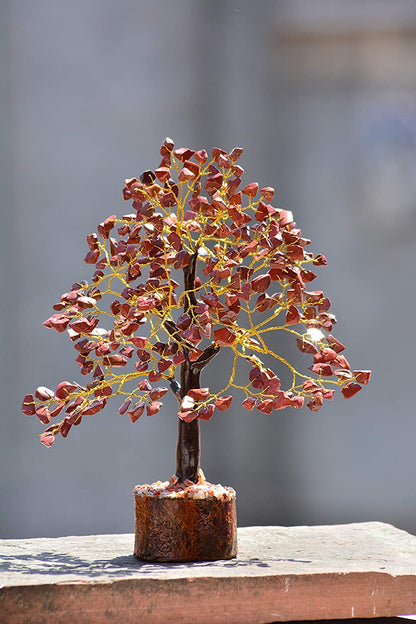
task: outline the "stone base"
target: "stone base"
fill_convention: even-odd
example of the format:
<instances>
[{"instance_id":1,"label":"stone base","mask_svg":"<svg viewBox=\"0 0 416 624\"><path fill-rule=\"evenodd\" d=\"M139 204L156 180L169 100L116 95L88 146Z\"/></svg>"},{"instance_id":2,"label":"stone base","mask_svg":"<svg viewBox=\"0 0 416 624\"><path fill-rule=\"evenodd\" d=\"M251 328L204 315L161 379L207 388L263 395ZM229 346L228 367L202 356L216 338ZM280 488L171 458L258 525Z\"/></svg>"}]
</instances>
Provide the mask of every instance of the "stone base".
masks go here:
<instances>
[{"instance_id":1,"label":"stone base","mask_svg":"<svg viewBox=\"0 0 416 624\"><path fill-rule=\"evenodd\" d=\"M235 558L237 554L237 525L235 492L230 488L225 488L205 483L197 485L178 486L174 489L167 483L153 484L149 486L137 486L134 491L135 507L135 539L134 554L138 559L156 562L177 562L210 561Z\"/></svg>"},{"instance_id":2,"label":"stone base","mask_svg":"<svg viewBox=\"0 0 416 624\"><path fill-rule=\"evenodd\" d=\"M132 554L134 535L106 535L18 540L0 540L0 623L5 624L122 624L179 622L186 624L262 624L281 621L332 620L367 618L385 618L416 613L416 537L386 524L373 522L359 524L306 527L251 527L238 529L239 551L236 559L207 563L157 564L138 561Z\"/></svg>"}]
</instances>

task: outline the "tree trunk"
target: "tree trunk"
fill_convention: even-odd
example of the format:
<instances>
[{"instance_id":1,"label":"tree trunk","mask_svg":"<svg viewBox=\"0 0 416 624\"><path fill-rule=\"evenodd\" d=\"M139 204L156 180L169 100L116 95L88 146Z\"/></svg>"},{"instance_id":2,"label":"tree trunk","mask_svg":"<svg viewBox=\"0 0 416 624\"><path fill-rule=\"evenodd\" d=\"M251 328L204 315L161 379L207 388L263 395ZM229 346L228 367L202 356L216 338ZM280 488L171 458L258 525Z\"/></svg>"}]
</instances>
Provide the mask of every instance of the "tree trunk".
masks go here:
<instances>
[{"instance_id":1,"label":"tree trunk","mask_svg":"<svg viewBox=\"0 0 416 624\"><path fill-rule=\"evenodd\" d=\"M197 483L200 466L200 429L198 418L189 423L178 418L178 438L176 456L176 475L182 482L186 479ZM210 344L195 362L189 361L189 348L183 347L186 360L181 366L181 381L180 398L184 397L190 389L200 388L200 376L203 369L217 354L220 347L214 344ZM190 264L184 268L184 290L185 294L184 313L189 313L198 303L195 293L195 284L197 257L197 252L191 256Z\"/></svg>"},{"instance_id":2,"label":"tree trunk","mask_svg":"<svg viewBox=\"0 0 416 624\"><path fill-rule=\"evenodd\" d=\"M200 467L200 428L198 418L188 423L178 418L178 438L176 458L176 474L182 482L186 479L190 480L196 483L198 480L198 471ZM181 399L185 396L190 388L200 388L200 371L193 371L191 362L188 360L181 365Z\"/></svg>"}]
</instances>

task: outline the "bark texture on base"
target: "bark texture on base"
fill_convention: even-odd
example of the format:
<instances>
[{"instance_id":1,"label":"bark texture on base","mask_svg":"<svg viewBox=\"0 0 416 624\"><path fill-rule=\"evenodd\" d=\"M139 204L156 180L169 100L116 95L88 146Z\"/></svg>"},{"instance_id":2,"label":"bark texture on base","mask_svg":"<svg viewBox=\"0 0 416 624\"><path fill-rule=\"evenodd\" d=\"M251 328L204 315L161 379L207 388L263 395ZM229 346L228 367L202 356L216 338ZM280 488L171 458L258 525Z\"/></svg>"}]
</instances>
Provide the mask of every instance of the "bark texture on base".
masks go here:
<instances>
[{"instance_id":1,"label":"bark texture on base","mask_svg":"<svg viewBox=\"0 0 416 624\"><path fill-rule=\"evenodd\" d=\"M134 555L142 560L168 562L205 561L234 558L237 554L237 524L235 499L223 500L212 497L203 499L189 498L160 498L152 496L135 495L135 542Z\"/></svg>"}]
</instances>

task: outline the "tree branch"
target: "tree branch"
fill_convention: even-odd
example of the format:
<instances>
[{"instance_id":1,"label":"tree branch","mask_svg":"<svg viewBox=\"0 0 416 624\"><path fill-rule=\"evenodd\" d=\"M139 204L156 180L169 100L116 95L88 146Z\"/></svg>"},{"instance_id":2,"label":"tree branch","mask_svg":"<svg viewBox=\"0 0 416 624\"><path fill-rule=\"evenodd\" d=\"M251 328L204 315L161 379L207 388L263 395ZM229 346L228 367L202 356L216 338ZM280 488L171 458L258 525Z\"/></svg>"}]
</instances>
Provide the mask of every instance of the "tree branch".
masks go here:
<instances>
[{"instance_id":1,"label":"tree branch","mask_svg":"<svg viewBox=\"0 0 416 624\"><path fill-rule=\"evenodd\" d=\"M180 383L174 378L172 378L169 385L171 390L173 393L179 405L181 404L181 394L180 396L181 387Z\"/></svg>"},{"instance_id":2,"label":"tree branch","mask_svg":"<svg viewBox=\"0 0 416 624\"><path fill-rule=\"evenodd\" d=\"M169 319L165 319L162 323L163 327L170 336L180 345L190 350L195 350L196 347L190 343L185 339L181 337L180 333L175 323Z\"/></svg>"},{"instance_id":3,"label":"tree branch","mask_svg":"<svg viewBox=\"0 0 416 624\"><path fill-rule=\"evenodd\" d=\"M220 346L212 344L205 349L201 355L196 361L191 363L192 372L196 373L202 371L216 356L220 350Z\"/></svg>"},{"instance_id":4,"label":"tree branch","mask_svg":"<svg viewBox=\"0 0 416 624\"><path fill-rule=\"evenodd\" d=\"M185 299L184 312L187 313L190 308L197 305L198 303L195 292L195 282L198 253L197 251L191 255L191 256L189 265L183 268L184 275Z\"/></svg>"}]
</instances>

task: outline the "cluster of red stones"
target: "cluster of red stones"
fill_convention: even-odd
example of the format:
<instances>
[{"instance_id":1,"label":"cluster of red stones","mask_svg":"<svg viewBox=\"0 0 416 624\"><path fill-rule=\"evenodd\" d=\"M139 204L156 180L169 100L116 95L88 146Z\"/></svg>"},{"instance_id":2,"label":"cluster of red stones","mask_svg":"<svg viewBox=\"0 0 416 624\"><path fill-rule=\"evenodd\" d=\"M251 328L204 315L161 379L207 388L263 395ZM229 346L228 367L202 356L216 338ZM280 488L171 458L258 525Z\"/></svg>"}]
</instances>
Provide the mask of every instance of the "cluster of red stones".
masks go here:
<instances>
[{"instance_id":1,"label":"cluster of red stones","mask_svg":"<svg viewBox=\"0 0 416 624\"><path fill-rule=\"evenodd\" d=\"M112 215L99 224L96 233L87 236L88 251L84 262L95 267L92 280L76 282L54 307L55 312L43 325L60 333L67 332L74 345L81 374L91 378L86 385L63 380L54 391L43 386L25 396L22 411L27 415L35 414L43 424L49 425L41 438L43 444L50 447L58 433L66 437L73 425L78 425L84 417L101 411L111 395L119 395L124 399L118 411L135 422L144 413L151 416L158 412L169 386L179 402L178 416L186 422L196 419L209 420L216 409L220 411L229 409L233 396L225 392L233 387L237 358L243 358L250 366L242 406L266 413L288 407L300 408L305 403L313 412L321 408L324 399L332 399L337 386L345 398L351 397L369 382L370 371L354 370L341 352L346 347L331 334L336 319L329 311L331 303L321 290L308 290L307 285L317 277L311 269L328 263L322 254L313 255L306 250L310 242L296 225L291 212L271 205L275 192L271 187L260 188L256 182L242 185L243 168L237 164L243 150L237 147L230 152L214 147L210 157L205 150L175 149L173 140L166 138L160 150L162 160L157 168L125 181L122 197L132 203L133 213L118 218ZM234 352L234 365L224 389L215 395L209 388L195 388L182 395L175 377L176 368L187 362L202 368L210 348L217 350L229 347ZM299 374L290 363L267 346L263 336L271 330L291 331L301 352L313 355L312 376ZM290 389L282 390L278 375L263 363L262 356L272 356L291 370L294 380ZM119 374L130 363L134 364L130 372ZM186 275L185 288L179 286L182 274ZM100 307L100 301L109 298L108 307ZM54 420L62 411L65 415L59 423ZM279 317L278 327L270 324ZM203 269L198 277L197 265Z\"/></svg>"}]
</instances>

